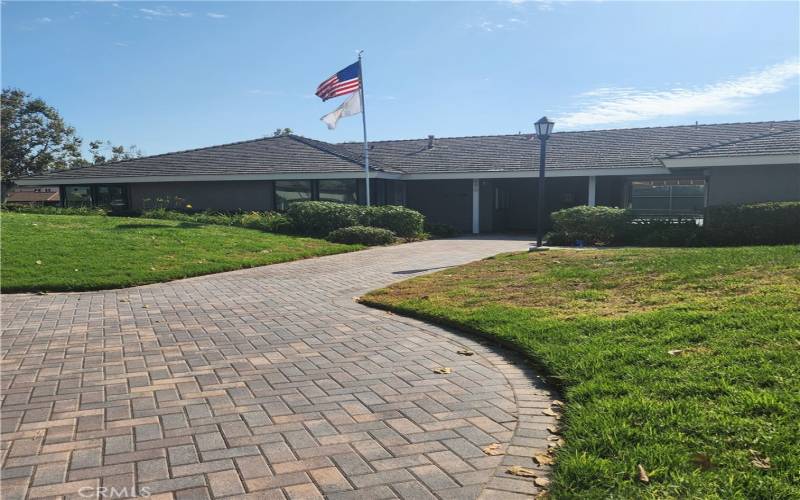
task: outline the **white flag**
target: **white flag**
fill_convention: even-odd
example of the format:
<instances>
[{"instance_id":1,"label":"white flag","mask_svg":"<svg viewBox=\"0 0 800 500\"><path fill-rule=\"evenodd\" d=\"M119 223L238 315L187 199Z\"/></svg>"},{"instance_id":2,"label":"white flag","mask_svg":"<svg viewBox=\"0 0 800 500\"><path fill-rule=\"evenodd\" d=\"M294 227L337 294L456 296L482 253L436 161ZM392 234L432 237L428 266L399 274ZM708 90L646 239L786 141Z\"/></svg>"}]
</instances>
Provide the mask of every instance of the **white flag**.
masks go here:
<instances>
[{"instance_id":1,"label":"white flag","mask_svg":"<svg viewBox=\"0 0 800 500\"><path fill-rule=\"evenodd\" d=\"M337 108L333 111L320 118L327 126L330 130L334 130L340 118L346 117L358 114L362 112L360 96L361 96L361 90L355 92Z\"/></svg>"}]
</instances>

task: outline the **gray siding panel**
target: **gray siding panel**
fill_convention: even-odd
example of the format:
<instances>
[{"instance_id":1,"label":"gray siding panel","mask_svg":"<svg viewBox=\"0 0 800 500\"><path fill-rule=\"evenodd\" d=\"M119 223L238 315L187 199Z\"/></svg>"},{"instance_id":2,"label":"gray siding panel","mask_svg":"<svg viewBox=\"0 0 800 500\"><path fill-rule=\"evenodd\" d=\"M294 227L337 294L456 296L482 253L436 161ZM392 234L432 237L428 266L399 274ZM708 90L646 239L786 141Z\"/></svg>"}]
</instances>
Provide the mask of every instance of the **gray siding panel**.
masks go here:
<instances>
[{"instance_id":1,"label":"gray siding panel","mask_svg":"<svg viewBox=\"0 0 800 500\"><path fill-rule=\"evenodd\" d=\"M129 185L131 208L138 210L156 207L158 198L174 201L175 197L181 197L183 205L190 204L194 210L250 210L264 211L273 209L273 188L272 181L222 181L218 182L180 182L158 183L133 183Z\"/></svg>"},{"instance_id":2,"label":"gray siding panel","mask_svg":"<svg viewBox=\"0 0 800 500\"><path fill-rule=\"evenodd\" d=\"M472 179L467 179L451 180L406 181L406 199L408 207L419 211L425 215L430 222L450 224L463 232L472 232Z\"/></svg>"},{"instance_id":3,"label":"gray siding panel","mask_svg":"<svg viewBox=\"0 0 800 500\"><path fill-rule=\"evenodd\" d=\"M755 166L713 167L711 171L708 198L708 205L714 205L767 202L768 201L800 201L800 165L777 165L775 166Z\"/></svg>"}]
</instances>

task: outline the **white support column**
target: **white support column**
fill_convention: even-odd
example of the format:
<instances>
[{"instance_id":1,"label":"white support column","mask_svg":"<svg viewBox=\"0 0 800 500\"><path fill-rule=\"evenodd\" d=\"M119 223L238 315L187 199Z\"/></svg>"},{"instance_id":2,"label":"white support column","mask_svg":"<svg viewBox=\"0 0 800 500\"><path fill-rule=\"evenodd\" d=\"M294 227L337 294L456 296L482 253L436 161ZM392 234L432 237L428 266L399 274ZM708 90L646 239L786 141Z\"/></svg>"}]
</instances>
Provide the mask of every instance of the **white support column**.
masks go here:
<instances>
[{"instance_id":1,"label":"white support column","mask_svg":"<svg viewBox=\"0 0 800 500\"><path fill-rule=\"evenodd\" d=\"M480 230L479 220L480 212L480 179L473 179L472 182L472 234L479 234Z\"/></svg>"},{"instance_id":2,"label":"white support column","mask_svg":"<svg viewBox=\"0 0 800 500\"><path fill-rule=\"evenodd\" d=\"M588 206L596 206L596 176L588 176Z\"/></svg>"}]
</instances>

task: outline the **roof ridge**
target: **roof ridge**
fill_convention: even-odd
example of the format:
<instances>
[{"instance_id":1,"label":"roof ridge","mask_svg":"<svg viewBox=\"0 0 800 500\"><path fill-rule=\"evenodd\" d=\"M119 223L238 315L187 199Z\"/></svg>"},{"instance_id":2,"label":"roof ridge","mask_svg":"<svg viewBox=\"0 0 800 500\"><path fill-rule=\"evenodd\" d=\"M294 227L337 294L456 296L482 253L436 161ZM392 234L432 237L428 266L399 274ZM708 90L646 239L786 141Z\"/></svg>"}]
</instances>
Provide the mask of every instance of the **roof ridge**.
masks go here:
<instances>
[{"instance_id":1,"label":"roof ridge","mask_svg":"<svg viewBox=\"0 0 800 500\"><path fill-rule=\"evenodd\" d=\"M797 127L746 136L724 141L719 141L706 144L707 145L686 148L673 153L666 154L659 157L663 159L672 158L685 155L731 145L778 135L798 130L800 130L800 126Z\"/></svg>"},{"instance_id":2,"label":"roof ridge","mask_svg":"<svg viewBox=\"0 0 800 500\"><path fill-rule=\"evenodd\" d=\"M334 155L340 158L355 164L364 166L364 162L353 156L351 156L349 151L345 154L337 149L331 149L339 144L334 144L319 140L304 137L293 134L288 134L288 136L296 141L319 150L326 153ZM369 166L377 171L383 171L383 169L377 166L371 165ZM326 146L322 148L319 144Z\"/></svg>"},{"instance_id":3,"label":"roof ridge","mask_svg":"<svg viewBox=\"0 0 800 500\"><path fill-rule=\"evenodd\" d=\"M552 135L583 134L597 132L644 130L684 128L695 127L710 127L732 125L777 124L786 124L793 123L800 127L800 120L769 120L765 121L737 122L675 125L643 127L630 127L599 129L559 131L551 133ZM483 138L506 137L510 138L527 136L532 137L536 137L535 133L531 132L529 133L502 134L467 135L463 136L449 136L435 137L435 139L462 139ZM370 143L391 142L406 142L427 140L427 136L420 138L396 139L391 139L376 141L370 141ZM346 142L334 143L338 145L351 144L357 144L361 141L344 141Z\"/></svg>"}]
</instances>

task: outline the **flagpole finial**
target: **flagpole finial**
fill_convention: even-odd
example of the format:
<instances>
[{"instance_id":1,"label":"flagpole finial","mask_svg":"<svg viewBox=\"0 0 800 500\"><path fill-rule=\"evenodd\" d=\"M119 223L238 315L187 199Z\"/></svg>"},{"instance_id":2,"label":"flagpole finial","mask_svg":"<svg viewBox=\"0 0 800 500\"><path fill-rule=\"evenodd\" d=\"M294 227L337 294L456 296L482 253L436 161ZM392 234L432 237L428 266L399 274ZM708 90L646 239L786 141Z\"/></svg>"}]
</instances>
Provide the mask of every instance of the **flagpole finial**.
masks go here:
<instances>
[{"instance_id":1,"label":"flagpole finial","mask_svg":"<svg viewBox=\"0 0 800 500\"><path fill-rule=\"evenodd\" d=\"M360 61L363 52L365 51L363 50L358 50L357 54Z\"/></svg>"}]
</instances>

